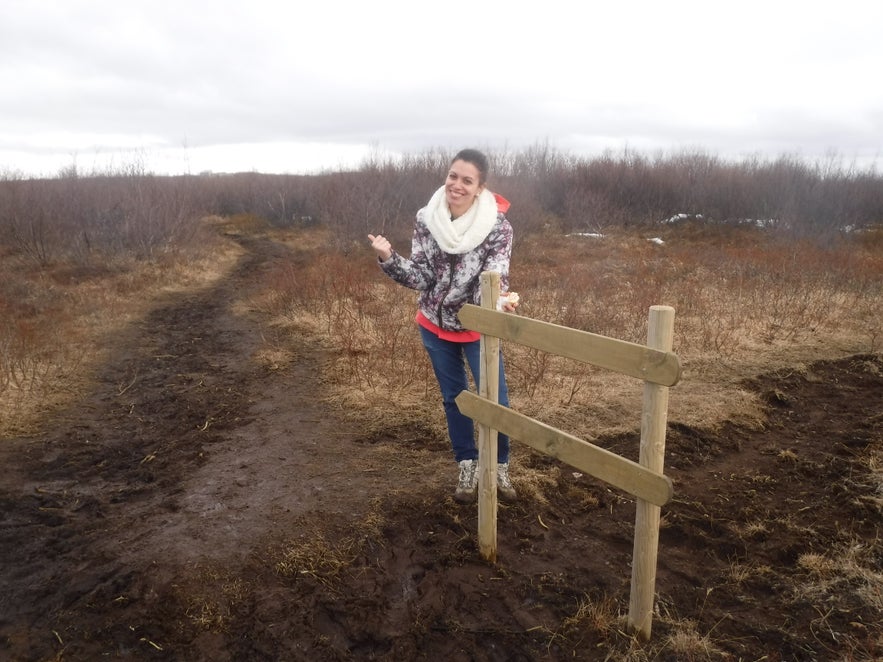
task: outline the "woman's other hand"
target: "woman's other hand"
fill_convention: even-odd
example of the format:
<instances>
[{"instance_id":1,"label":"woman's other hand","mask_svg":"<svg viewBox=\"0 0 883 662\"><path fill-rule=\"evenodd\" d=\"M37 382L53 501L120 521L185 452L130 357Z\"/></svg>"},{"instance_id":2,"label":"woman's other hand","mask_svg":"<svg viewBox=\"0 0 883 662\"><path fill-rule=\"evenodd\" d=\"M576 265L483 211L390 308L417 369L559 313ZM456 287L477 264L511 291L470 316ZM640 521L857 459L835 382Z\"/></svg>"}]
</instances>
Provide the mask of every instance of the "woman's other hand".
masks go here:
<instances>
[{"instance_id":1,"label":"woman's other hand","mask_svg":"<svg viewBox=\"0 0 883 662\"><path fill-rule=\"evenodd\" d=\"M377 235L377 236L369 234L368 238L371 243L371 247L376 253L381 261L385 262L392 256L392 248L390 243L386 238L381 235Z\"/></svg>"},{"instance_id":2,"label":"woman's other hand","mask_svg":"<svg viewBox=\"0 0 883 662\"><path fill-rule=\"evenodd\" d=\"M505 312L515 312L519 304L520 298L516 292L510 292L500 295L497 308Z\"/></svg>"}]
</instances>

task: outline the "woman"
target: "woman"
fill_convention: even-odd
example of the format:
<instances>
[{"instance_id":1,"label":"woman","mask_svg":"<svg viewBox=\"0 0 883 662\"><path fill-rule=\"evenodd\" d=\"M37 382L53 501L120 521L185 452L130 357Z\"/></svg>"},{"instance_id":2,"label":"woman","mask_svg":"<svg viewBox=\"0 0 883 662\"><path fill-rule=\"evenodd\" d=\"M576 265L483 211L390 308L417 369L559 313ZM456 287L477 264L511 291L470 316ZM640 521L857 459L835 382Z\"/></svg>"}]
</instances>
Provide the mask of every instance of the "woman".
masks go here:
<instances>
[{"instance_id":1,"label":"woman","mask_svg":"<svg viewBox=\"0 0 883 662\"><path fill-rule=\"evenodd\" d=\"M435 192L427 206L417 212L410 258L401 257L382 235L367 235L383 271L399 284L419 291L416 320L441 390L452 449L459 466L459 481L454 496L460 502L470 502L476 498L478 473L473 421L459 411L454 398L468 387L464 356L478 385L480 377L480 334L464 329L457 316L465 303L480 304L480 274L485 271L498 271L501 276L501 292L507 292L513 230L505 215L510 203L487 189L488 159L479 150L467 149L459 152L451 162L445 184ZM497 475L499 496L506 501L517 497L509 476L509 438L499 433ZM508 407L508 393L501 358L499 403ZM503 310L514 311L518 302L510 303L501 298Z\"/></svg>"}]
</instances>

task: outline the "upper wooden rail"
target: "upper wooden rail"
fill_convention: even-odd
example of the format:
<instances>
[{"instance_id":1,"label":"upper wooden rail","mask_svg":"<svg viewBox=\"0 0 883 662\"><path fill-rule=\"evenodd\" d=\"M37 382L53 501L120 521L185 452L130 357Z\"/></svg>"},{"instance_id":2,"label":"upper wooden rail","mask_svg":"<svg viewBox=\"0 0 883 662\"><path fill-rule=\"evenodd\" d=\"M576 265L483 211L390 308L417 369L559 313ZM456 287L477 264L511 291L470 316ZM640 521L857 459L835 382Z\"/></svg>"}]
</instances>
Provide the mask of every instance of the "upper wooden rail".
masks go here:
<instances>
[{"instance_id":1,"label":"upper wooden rail","mask_svg":"<svg viewBox=\"0 0 883 662\"><path fill-rule=\"evenodd\" d=\"M467 304L460 310L459 319L466 328L496 337L614 371L662 386L673 386L680 380L681 368L678 356L674 353L650 348L646 346L524 317Z\"/></svg>"}]
</instances>

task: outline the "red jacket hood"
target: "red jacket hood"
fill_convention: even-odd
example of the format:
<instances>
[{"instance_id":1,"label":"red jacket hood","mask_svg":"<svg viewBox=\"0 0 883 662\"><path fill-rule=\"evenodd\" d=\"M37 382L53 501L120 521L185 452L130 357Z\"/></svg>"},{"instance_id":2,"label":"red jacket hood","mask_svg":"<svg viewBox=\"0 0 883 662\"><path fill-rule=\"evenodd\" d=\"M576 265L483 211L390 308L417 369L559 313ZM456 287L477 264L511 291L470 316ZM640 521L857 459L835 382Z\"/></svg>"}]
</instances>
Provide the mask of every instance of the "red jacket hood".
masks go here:
<instances>
[{"instance_id":1,"label":"red jacket hood","mask_svg":"<svg viewBox=\"0 0 883 662\"><path fill-rule=\"evenodd\" d=\"M497 204L498 212L505 214L508 210L510 206L510 202L505 198L497 193L493 193Z\"/></svg>"}]
</instances>

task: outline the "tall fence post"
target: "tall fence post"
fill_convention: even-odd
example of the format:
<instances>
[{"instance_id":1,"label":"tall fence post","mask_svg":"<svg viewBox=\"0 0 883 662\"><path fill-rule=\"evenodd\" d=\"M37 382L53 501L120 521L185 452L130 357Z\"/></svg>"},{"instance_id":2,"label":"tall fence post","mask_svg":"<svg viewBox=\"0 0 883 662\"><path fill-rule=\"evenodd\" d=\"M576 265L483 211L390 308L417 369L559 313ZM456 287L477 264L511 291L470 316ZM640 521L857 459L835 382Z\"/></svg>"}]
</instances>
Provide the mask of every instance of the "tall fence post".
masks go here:
<instances>
[{"instance_id":1,"label":"tall fence post","mask_svg":"<svg viewBox=\"0 0 883 662\"><path fill-rule=\"evenodd\" d=\"M660 507L638 498L637 503L628 627L641 638L649 640L651 633L659 537ZM668 387L645 381L643 399L639 464L659 474L663 474L669 391ZM647 345L651 348L669 352L673 345L674 308L667 306L652 306L650 310Z\"/></svg>"},{"instance_id":2,"label":"tall fence post","mask_svg":"<svg viewBox=\"0 0 883 662\"><path fill-rule=\"evenodd\" d=\"M478 433L479 466L478 471L478 540L480 553L485 560L495 563L497 554L497 460L498 434L496 430L485 424L479 422ZM496 404L499 399L500 339L483 333L480 342L480 362L479 395ZM495 310L500 292L500 274L496 272L483 272L480 279L482 307Z\"/></svg>"}]
</instances>

